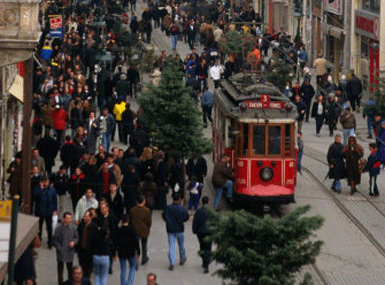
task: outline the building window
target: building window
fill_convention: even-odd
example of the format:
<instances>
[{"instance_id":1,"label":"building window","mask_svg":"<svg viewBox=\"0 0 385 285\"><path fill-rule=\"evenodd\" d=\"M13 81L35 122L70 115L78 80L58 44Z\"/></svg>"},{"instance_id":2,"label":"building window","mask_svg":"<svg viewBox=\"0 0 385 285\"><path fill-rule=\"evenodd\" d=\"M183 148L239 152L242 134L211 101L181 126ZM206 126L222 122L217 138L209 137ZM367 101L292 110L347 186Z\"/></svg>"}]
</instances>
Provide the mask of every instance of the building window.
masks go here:
<instances>
[{"instance_id":1,"label":"building window","mask_svg":"<svg viewBox=\"0 0 385 285\"><path fill-rule=\"evenodd\" d=\"M363 0L362 3L362 10L365 10L370 12L379 14L380 12L380 1L382 0Z\"/></svg>"}]
</instances>

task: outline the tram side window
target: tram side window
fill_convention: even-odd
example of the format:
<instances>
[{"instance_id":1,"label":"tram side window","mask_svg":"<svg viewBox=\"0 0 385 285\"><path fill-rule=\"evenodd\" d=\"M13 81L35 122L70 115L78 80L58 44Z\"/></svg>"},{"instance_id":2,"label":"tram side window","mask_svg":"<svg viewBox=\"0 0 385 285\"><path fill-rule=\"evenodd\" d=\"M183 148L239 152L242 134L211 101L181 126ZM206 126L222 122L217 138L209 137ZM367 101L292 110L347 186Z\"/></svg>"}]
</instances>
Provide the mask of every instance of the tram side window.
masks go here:
<instances>
[{"instance_id":1,"label":"tram side window","mask_svg":"<svg viewBox=\"0 0 385 285\"><path fill-rule=\"evenodd\" d=\"M253 152L254 154L265 155L265 126L254 126L253 129Z\"/></svg>"},{"instance_id":2,"label":"tram side window","mask_svg":"<svg viewBox=\"0 0 385 285\"><path fill-rule=\"evenodd\" d=\"M291 156L290 155L292 154L291 143L292 140L291 135L291 125L287 124L286 126L285 124L285 155Z\"/></svg>"},{"instance_id":3,"label":"tram side window","mask_svg":"<svg viewBox=\"0 0 385 285\"><path fill-rule=\"evenodd\" d=\"M243 156L247 157L248 155L248 149L249 129L249 125L247 124L243 124Z\"/></svg>"},{"instance_id":4,"label":"tram side window","mask_svg":"<svg viewBox=\"0 0 385 285\"><path fill-rule=\"evenodd\" d=\"M268 140L269 148L269 154L272 155L279 155L281 152L281 126L269 126Z\"/></svg>"}]
</instances>

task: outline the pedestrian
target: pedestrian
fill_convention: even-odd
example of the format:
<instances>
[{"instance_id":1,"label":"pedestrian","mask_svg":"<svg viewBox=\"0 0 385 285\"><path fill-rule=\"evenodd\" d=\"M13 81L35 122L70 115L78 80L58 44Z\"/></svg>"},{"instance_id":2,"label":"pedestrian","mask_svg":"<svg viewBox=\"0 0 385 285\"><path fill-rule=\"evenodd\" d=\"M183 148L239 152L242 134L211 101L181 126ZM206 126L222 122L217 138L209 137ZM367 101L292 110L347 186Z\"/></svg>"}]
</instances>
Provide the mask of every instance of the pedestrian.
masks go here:
<instances>
[{"instance_id":1,"label":"pedestrian","mask_svg":"<svg viewBox=\"0 0 385 285\"><path fill-rule=\"evenodd\" d=\"M56 138L58 145L62 145L64 132L65 132L66 126L67 114L65 110L63 109L61 105L55 105L55 109L53 109L51 113L51 117L53 118L53 129L56 133Z\"/></svg>"},{"instance_id":2,"label":"pedestrian","mask_svg":"<svg viewBox=\"0 0 385 285\"><path fill-rule=\"evenodd\" d=\"M71 269L72 271L72 279L70 279L64 282L63 285L91 285L89 278L83 277L83 271L81 266L76 265Z\"/></svg>"},{"instance_id":3,"label":"pedestrian","mask_svg":"<svg viewBox=\"0 0 385 285\"><path fill-rule=\"evenodd\" d=\"M61 217L64 213L64 207L67 195L66 196L68 189L68 185L69 177L67 173L67 169L66 166L62 165L61 167L60 165L59 171L53 174L50 179L55 189L58 196L58 216Z\"/></svg>"},{"instance_id":4,"label":"pedestrian","mask_svg":"<svg viewBox=\"0 0 385 285\"><path fill-rule=\"evenodd\" d=\"M172 50L176 50L177 43L179 35L179 30L178 26L176 22L173 22L170 28L171 41L172 45Z\"/></svg>"},{"instance_id":5,"label":"pedestrian","mask_svg":"<svg viewBox=\"0 0 385 285\"><path fill-rule=\"evenodd\" d=\"M356 123L355 116L351 113L351 109L349 107L345 109L345 110L340 116L339 120L342 126L343 130L343 144L346 145L348 141L348 138L352 136L354 137L355 135Z\"/></svg>"},{"instance_id":6,"label":"pedestrian","mask_svg":"<svg viewBox=\"0 0 385 285\"><path fill-rule=\"evenodd\" d=\"M328 179L334 179L331 188L334 192L341 193L341 185L340 180L346 178L346 170L344 161L344 157L342 151L344 147L341 143L341 135L337 134L334 137L334 143L330 145L328 150L327 157L327 161L329 166Z\"/></svg>"},{"instance_id":7,"label":"pedestrian","mask_svg":"<svg viewBox=\"0 0 385 285\"><path fill-rule=\"evenodd\" d=\"M45 128L45 136L37 142L36 148L40 151L39 152L44 160L45 164L45 168L48 176L52 174L52 168L55 164L55 159L57 155L59 149L59 145L57 143L50 135L50 129Z\"/></svg>"},{"instance_id":8,"label":"pedestrian","mask_svg":"<svg viewBox=\"0 0 385 285\"><path fill-rule=\"evenodd\" d=\"M103 225L99 225L100 229L98 230L94 241L93 248L94 255L93 256L93 266L95 277L95 285L108 285L108 275L110 271L112 275L111 266L111 258L116 259L116 254L115 247L110 234L108 228Z\"/></svg>"},{"instance_id":9,"label":"pedestrian","mask_svg":"<svg viewBox=\"0 0 385 285\"><path fill-rule=\"evenodd\" d=\"M302 169L301 164L303 153L304 143L302 139L302 133L303 132L299 131L297 133L297 143L298 149L297 166L297 170L300 174Z\"/></svg>"},{"instance_id":10,"label":"pedestrian","mask_svg":"<svg viewBox=\"0 0 385 285\"><path fill-rule=\"evenodd\" d=\"M230 199L228 200L233 201L232 194L233 196L233 187L234 183L232 179L233 177L233 169L229 168L227 165L230 159L227 155L223 154L219 156L219 162L215 163L213 172L212 177L212 183L215 189L216 193L213 204L214 208L218 209L223 190L227 189L226 197Z\"/></svg>"},{"instance_id":11,"label":"pedestrian","mask_svg":"<svg viewBox=\"0 0 385 285\"><path fill-rule=\"evenodd\" d=\"M87 136L86 139L86 151L90 154L92 155L96 153L97 140L99 136L99 130L100 132L99 126L99 122L95 117L95 112L90 112L89 118L85 120L84 128Z\"/></svg>"},{"instance_id":12,"label":"pedestrian","mask_svg":"<svg viewBox=\"0 0 385 285\"><path fill-rule=\"evenodd\" d=\"M113 171L109 166L108 162L104 160L101 167L99 172L98 177L99 186L96 193L96 198L99 200L103 195L108 193L109 189L109 185L112 183L117 183L116 178Z\"/></svg>"},{"instance_id":13,"label":"pedestrian","mask_svg":"<svg viewBox=\"0 0 385 285\"><path fill-rule=\"evenodd\" d=\"M325 80L325 75L327 75L327 70L328 64L327 60L323 58L321 53L319 53L317 58L314 60L313 64L313 68L315 68L316 80L316 82L318 86L322 86Z\"/></svg>"},{"instance_id":14,"label":"pedestrian","mask_svg":"<svg viewBox=\"0 0 385 285\"><path fill-rule=\"evenodd\" d=\"M130 210L129 214L130 220L134 227L136 231L138 238L140 239L141 245L142 260L141 263L143 265L147 263L149 259L147 252L147 244L150 231L152 223L152 215L150 209L146 205L146 198L141 194L138 198L138 204Z\"/></svg>"},{"instance_id":15,"label":"pedestrian","mask_svg":"<svg viewBox=\"0 0 385 285\"><path fill-rule=\"evenodd\" d=\"M313 103L311 115L311 117L315 118L316 124L316 136L319 137L321 128L322 128L323 122L327 113L327 109L322 95L320 95L317 97L317 101Z\"/></svg>"},{"instance_id":16,"label":"pedestrian","mask_svg":"<svg viewBox=\"0 0 385 285\"><path fill-rule=\"evenodd\" d=\"M294 100L294 104L296 105L298 114L297 120L298 124L298 131L301 131L302 129L303 120L304 120L306 112L307 106L302 99L300 95L295 95Z\"/></svg>"},{"instance_id":17,"label":"pedestrian","mask_svg":"<svg viewBox=\"0 0 385 285\"><path fill-rule=\"evenodd\" d=\"M221 77L221 76L224 72L224 71L223 67L219 65L218 60L215 60L214 64L215 65L210 68L210 76L213 80L214 82L215 88L216 90L219 86L219 84Z\"/></svg>"},{"instance_id":18,"label":"pedestrian","mask_svg":"<svg viewBox=\"0 0 385 285\"><path fill-rule=\"evenodd\" d=\"M85 176L80 167L77 167L74 172L74 173L70 178L69 182L68 182L71 199L73 210L73 212L75 212L77 204L80 199L84 194L86 189L85 178Z\"/></svg>"},{"instance_id":19,"label":"pedestrian","mask_svg":"<svg viewBox=\"0 0 385 285\"><path fill-rule=\"evenodd\" d=\"M123 96L119 96L118 101L114 106L113 111L113 113L115 117L116 123L118 127L119 142L123 143L127 143L127 139L125 140L124 141L124 136L125 132L124 131L124 127L122 119L122 114L126 109L126 103L124 100Z\"/></svg>"},{"instance_id":20,"label":"pedestrian","mask_svg":"<svg viewBox=\"0 0 385 285\"><path fill-rule=\"evenodd\" d=\"M365 170L369 172L370 182L369 191L369 195L378 197L379 193L377 185L377 177L380 173L380 170L381 162L377 153L376 147L376 143L369 143L369 146L370 154L366 163L364 169Z\"/></svg>"},{"instance_id":21,"label":"pedestrian","mask_svg":"<svg viewBox=\"0 0 385 285\"><path fill-rule=\"evenodd\" d=\"M121 189L124 195L124 205L126 209L126 213L129 213L131 208L137 205L139 192L138 189L140 182L140 178L138 174L137 175L135 166L130 164L128 167L128 171L124 174L122 182Z\"/></svg>"},{"instance_id":22,"label":"pedestrian","mask_svg":"<svg viewBox=\"0 0 385 285\"><path fill-rule=\"evenodd\" d=\"M108 193L104 195L111 210L116 216L119 220L122 218L124 207L122 195L120 194L118 190L118 186L116 182L112 182L109 186L109 191Z\"/></svg>"},{"instance_id":23,"label":"pedestrian","mask_svg":"<svg viewBox=\"0 0 385 285\"><path fill-rule=\"evenodd\" d=\"M140 249L136 231L133 225L129 223L129 218L127 214L122 216L122 225L117 231L117 236L116 245L121 268L121 276L120 274L121 281L121 285L134 285L137 259L140 257ZM129 269L128 280L127 278L127 261L129 264Z\"/></svg>"},{"instance_id":24,"label":"pedestrian","mask_svg":"<svg viewBox=\"0 0 385 285\"><path fill-rule=\"evenodd\" d=\"M67 268L68 278L70 281L72 278L72 267L75 251L75 246L78 241L78 234L75 225L71 224L72 214L66 211L63 215L63 219L62 221L55 230L52 240L52 244L56 249L58 277L58 284L61 285L63 284L63 278L64 262Z\"/></svg>"},{"instance_id":25,"label":"pedestrian","mask_svg":"<svg viewBox=\"0 0 385 285\"><path fill-rule=\"evenodd\" d=\"M377 132L376 143L379 157L383 165L385 162L385 120L380 118L379 117L379 121L377 125Z\"/></svg>"},{"instance_id":26,"label":"pedestrian","mask_svg":"<svg viewBox=\"0 0 385 285\"><path fill-rule=\"evenodd\" d=\"M102 113L103 114L99 117L100 135L101 133L102 144L107 151L110 149L110 148L112 137L113 130L115 129L115 121L114 117L110 114L107 107L104 107Z\"/></svg>"},{"instance_id":27,"label":"pedestrian","mask_svg":"<svg viewBox=\"0 0 385 285\"><path fill-rule=\"evenodd\" d=\"M211 259L210 255L211 251L212 243L207 237L211 235L211 230L207 226L207 220L208 218L207 209L209 201L209 198L206 196L202 198L202 207L196 211L193 221L192 228L193 233L197 235L200 247L199 253L202 258L202 265L205 273L209 273L209 266Z\"/></svg>"},{"instance_id":28,"label":"pedestrian","mask_svg":"<svg viewBox=\"0 0 385 285\"><path fill-rule=\"evenodd\" d=\"M154 209L155 205L155 196L156 196L158 192L158 188L155 182L154 181L153 174L149 172L147 172L145 176L145 180L140 183L139 186L139 192L144 195L146 202L146 207L148 207L151 211Z\"/></svg>"},{"instance_id":29,"label":"pedestrian","mask_svg":"<svg viewBox=\"0 0 385 285\"><path fill-rule=\"evenodd\" d=\"M10 184L9 189L9 193L11 196L16 195L20 195L20 200L22 200L22 195L21 197L22 191L22 179L19 178L21 178L23 173L22 166L22 154L23 153L19 152L15 154L15 160L11 162L6 172L10 174L8 180L7 178L7 182Z\"/></svg>"},{"instance_id":30,"label":"pedestrian","mask_svg":"<svg viewBox=\"0 0 385 285\"><path fill-rule=\"evenodd\" d=\"M65 142L60 149L60 156L62 163L66 168L70 170L70 174L74 172L76 167L78 167L79 163L76 156L77 149L76 144L72 142L71 138L69 135L65 136Z\"/></svg>"},{"instance_id":31,"label":"pedestrian","mask_svg":"<svg viewBox=\"0 0 385 285\"><path fill-rule=\"evenodd\" d=\"M201 105L203 113L203 119L205 129L207 126L207 119L209 120L212 125L213 120L211 115L213 106L214 105L213 94L213 93L208 91L208 87L206 86L204 86L203 91L201 98Z\"/></svg>"},{"instance_id":32,"label":"pedestrian","mask_svg":"<svg viewBox=\"0 0 385 285\"><path fill-rule=\"evenodd\" d=\"M341 114L342 108L339 104L338 102L338 98L337 96L333 96L331 101L327 107L327 114L329 129L329 136L331 137L334 135L334 131L336 128L338 120Z\"/></svg>"},{"instance_id":33,"label":"pedestrian","mask_svg":"<svg viewBox=\"0 0 385 285\"><path fill-rule=\"evenodd\" d=\"M75 214L74 217L74 221L75 225L79 225L80 222L87 210L91 208L98 208L99 203L98 202L91 188L88 188L85 190L85 194L81 197L76 206Z\"/></svg>"},{"instance_id":34,"label":"pedestrian","mask_svg":"<svg viewBox=\"0 0 385 285\"><path fill-rule=\"evenodd\" d=\"M83 270L85 277L89 279L91 275L92 270L93 254L93 241L96 236L97 232L97 225L93 221L93 216L90 208L85 212L82 220L77 228L78 234L79 239L76 247L76 251L78 256L79 263Z\"/></svg>"},{"instance_id":35,"label":"pedestrian","mask_svg":"<svg viewBox=\"0 0 385 285\"><path fill-rule=\"evenodd\" d=\"M363 89L361 80L356 76L354 72L352 72L351 77L348 81L346 86L347 96L350 103L353 111L356 111L356 106L357 108L357 112L361 111L360 110L360 106L362 94Z\"/></svg>"},{"instance_id":36,"label":"pedestrian","mask_svg":"<svg viewBox=\"0 0 385 285\"><path fill-rule=\"evenodd\" d=\"M44 174L45 176L45 162L44 158L40 156L40 154L39 149L35 148L33 150L32 148L31 165L31 173L34 166L36 166L38 167L40 171L39 174L43 176Z\"/></svg>"},{"instance_id":37,"label":"pedestrian","mask_svg":"<svg viewBox=\"0 0 385 285\"><path fill-rule=\"evenodd\" d=\"M376 106L376 102L373 97L370 97L368 101L367 101L363 110L363 118L365 118L366 116L367 124L368 136L367 138L371 139L373 138L373 134L375 127L375 117L377 113Z\"/></svg>"},{"instance_id":38,"label":"pedestrian","mask_svg":"<svg viewBox=\"0 0 385 285\"><path fill-rule=\"evenodd\" d=\"M357 192L356 185L359 185L361 181L361 174L359 170L359 161L361 157L362 157L364 153L364 149L361 145L357 143L356 138L351 135L348 140L348 144L343 147L342 154L345 159L347 172L347 176L348 184L351 188L351 195Z\"/></svg>"},{"instance_id":39,"label":"pedestrian","mask_svg":"<svg viewBox=\"0 0 385 285\"><path fill-rule=\"evenodd\" d=\"M165 208L162 214L163 219L166 224L166 228L168 236L169 250L169 262L170 260L169 270L174 270L175 260L175 240L177 240L179 248L180 265L184 265L187 259L186 254L186 250L184 244L184 222L188 221L189 217L189 213L181 204L181 198L178 193L174 193L172 199L173 197L173 203Z\"/></svg>"},{"instance_id":40,"label":"pedestrian","mask_svg":"<svg viewBox=\"0 0 385 285\"><path fill-rule=\"evenodd\" d=\"M315 91L313 87L310 83L310 80L304 80L304 81L300 88L298 92L306 106L306 122L309 122L310 112L310 108L312 100L315 94Z\"/></svg>"},{"instance_id":41,"label":"pedestrian","mask_svg":"<svg viewBox=\"0 0 385 285\"><path fill-rule=\"evenodd\" d=\"M130 102L126 103L126 108L123 112L121 116L122 116L123 134L123 138L122 143L126 145L127 145L128 139L127 140L128 135L132 136L131 135L134 129L134 120L136 117L136 113L132 110L130 108Z\"/></svg>"},{"instance_id":42,"label":"pedestrian","mask_svg":"<svg viewBox=\"0 0 385 285\"><path fill-rule=\"evenodd\" d=\"M188 203L188 210L191 210L194 205L194 210L196 211L198 207L199 201L203 188L203 184L202 184L198 182L196 177L194 176L193 176L187 188L190 192L190 195Z\"/></svg>"},{"instance_id":43,"label":"pedestrian","mask_svg":"<svg viewBox=\"0 0 385 285\"><path fill-rule=\"evenodd\" d=\"M54 215L57 215L57 195L55 190L49 183L49 179L44 175L41 179L39 187L34 189L33 195L35 202L35 216L39 217L39 232L38 234L41 241L43 224L45 221L46 226L48 241L48 248L51 249L52 247L52 219Z\"/></svg>"}]
</instances>

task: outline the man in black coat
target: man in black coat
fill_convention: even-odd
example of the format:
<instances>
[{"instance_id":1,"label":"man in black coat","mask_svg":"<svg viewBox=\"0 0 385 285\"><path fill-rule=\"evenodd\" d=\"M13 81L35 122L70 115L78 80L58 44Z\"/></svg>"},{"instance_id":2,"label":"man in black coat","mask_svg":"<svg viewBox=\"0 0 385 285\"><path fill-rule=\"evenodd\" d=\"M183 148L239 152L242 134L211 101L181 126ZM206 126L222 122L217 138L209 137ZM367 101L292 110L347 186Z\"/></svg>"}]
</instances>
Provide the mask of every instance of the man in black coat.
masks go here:
<instances>
[{"instance_id":1,"label":"man in black coat","mask_svg":"<svg viewBox=\"0 0 385 285\"><path fill-rule=\"evenodd\" d=\"M208 207L209 198L206 196L202 198L202 204L203 204L201 208L197 210L194 216L192 228L194 234L196 234L198 238L200 246L200 254L202 258L202 264L204 269L204 273L210 273L208 268L210 261L210 255L212 244L213 243L205 238L210 235L211 231L208 229L206 224L207 220L207 212L206 208Z\"/></svg>"},{"instance_id":2,"label":"man in black coat","mask_svg":"<svg viewBox=\"0 0 385 285\"><path fill-rule=\"evenodd\" d=\"M111 211L116 215L118 219L121 219L123 212L124 208L122 195L119 193L117 183L116 185L116 182L110 184L108 193L104 195L104 198L106 198L107 202L110 207Z\"/></svg>"},{"instance_id":3,"label":"man in black coat","mask_svg":"<svg viewBox=\"0 0 385 285\"><path fill-rule=\"evenodd\" d=\"M335 140L334 143L330 145L327 155L327 160L329 165L329 169L328 176L330 179L334 179L331 189L337 193L341 193L341 186L340 179L346 178L346 171L343 154L341 153L344 146L341 142L341 135L338 134L334 136Z\"/></svg>"},{"instance_id":4,"label":"man in black coat","mask_svg":"<svg viewBox=\"0 0 385 285\"><path fill-rule=\"evenodd\" d=\"M130 209L135 206L137 205L138 199L138 189L140 181L140 176L136 173L136 169L134 165L129 165L128 168L128 173L125 173L122 181L121 188L124 195L124 205L126 209L126 212L129 213Z\"/></svg>"},{"instance_id":5,"label":"man in black coat","mask_svg":"<svg viewBox=\"0 0 385 285\"><path fill-rule=\"evenodd\" d=\"M79 161L78 161L76 156L74 155L77 151L76 145L71 141L71 137L68 135L65 137L66 141L63 145L60 150L60 157L63 164L65 167L70 168L70 172L73 173L74 172L76 167L79 165Z\"/></svg>"},{"instance_id":6,"label":"man in black coat","mask_svg":"<svg viewBox=\"0 0 385 285\"><path fill-rule=\"evenodd\" d=\"M48 175L51 175L52 171L52 168L55 164L55 159L57 155L58 151L58 145L55 139L53 139L50 135L50 130L46 128L45 132L45 136L38 142L36 147L39 151L39 152L44 159L45 163L45 167Z\"/></svg>"},{"instance_id":7,"label":"man in black coat","mask_svg":"<svg viewBox=\"0 0 385 285\"><path fill-rule=\"evenodd\" d=\"M306 122L310 121L309 120L310 112L310 107L313 96L314 98L315 92L315 91L312 85L310 84L309 80L305 80L301 86L299 90L299 94L302 98L303 101L306 105Z\"/></svg>"},{"instance_id":8,"label":"man in black coat","mask_svg":"<svg viewBox=\"0 0 385 285\"><path fill-rule=\"evenodd\" d=\"M300 132L302 128L302 124L304 119L307 108L307 106L303 101L300 96L301 95L295 95L294 104L295 104L297 108L298 116L297 120L298 122L298 131Z\"/></svg>"},{"instance_id":9,"label":"man in black coat","mask_svg":"<svg viewBox=\"0 0 385 285\"><path fill-rule=\"evenodd\" d=\"M363 90L362 83L360 79L356 77L356 76L353 72L351 75L351 79L347 82L347 86L346 89L349 102L350 100L351 106L353 111L355 111L357 105L358 112L360 107L362 90Z\"/></svg>"},{"instance_id":10,"label":"man in black coat","mask_svg":"<svg viewBox=\"0 0 385 285\"><path fill-rule=\"evenodd\" d=\"M201 156L195 155L193 157L188 160L187 165L187 169L186 169L189 180L194 176L197 178L198 182L203 183L203 181L207 174L207 163L205 159Z\"/></svg>"}]
</instances>

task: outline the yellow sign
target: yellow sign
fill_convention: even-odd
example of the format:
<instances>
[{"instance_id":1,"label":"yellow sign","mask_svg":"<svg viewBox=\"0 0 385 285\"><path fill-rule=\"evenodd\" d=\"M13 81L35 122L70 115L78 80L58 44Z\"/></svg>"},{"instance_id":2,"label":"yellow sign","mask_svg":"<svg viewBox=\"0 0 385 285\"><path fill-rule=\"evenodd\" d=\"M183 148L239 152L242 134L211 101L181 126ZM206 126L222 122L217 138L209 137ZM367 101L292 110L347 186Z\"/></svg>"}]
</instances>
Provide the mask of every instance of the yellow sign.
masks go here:
<instances>
[{"instance_id":1,"label":"yellow sign","mask_svg":"<svg viewBox=\"0 0 385 285\"><path fill-rule=\"evenodd\" d=\"M7 200L3 201L0 201L0 219L4 220L5 219L10 219L12 214L12 200Z\"/></svg>"}]
</instances>

